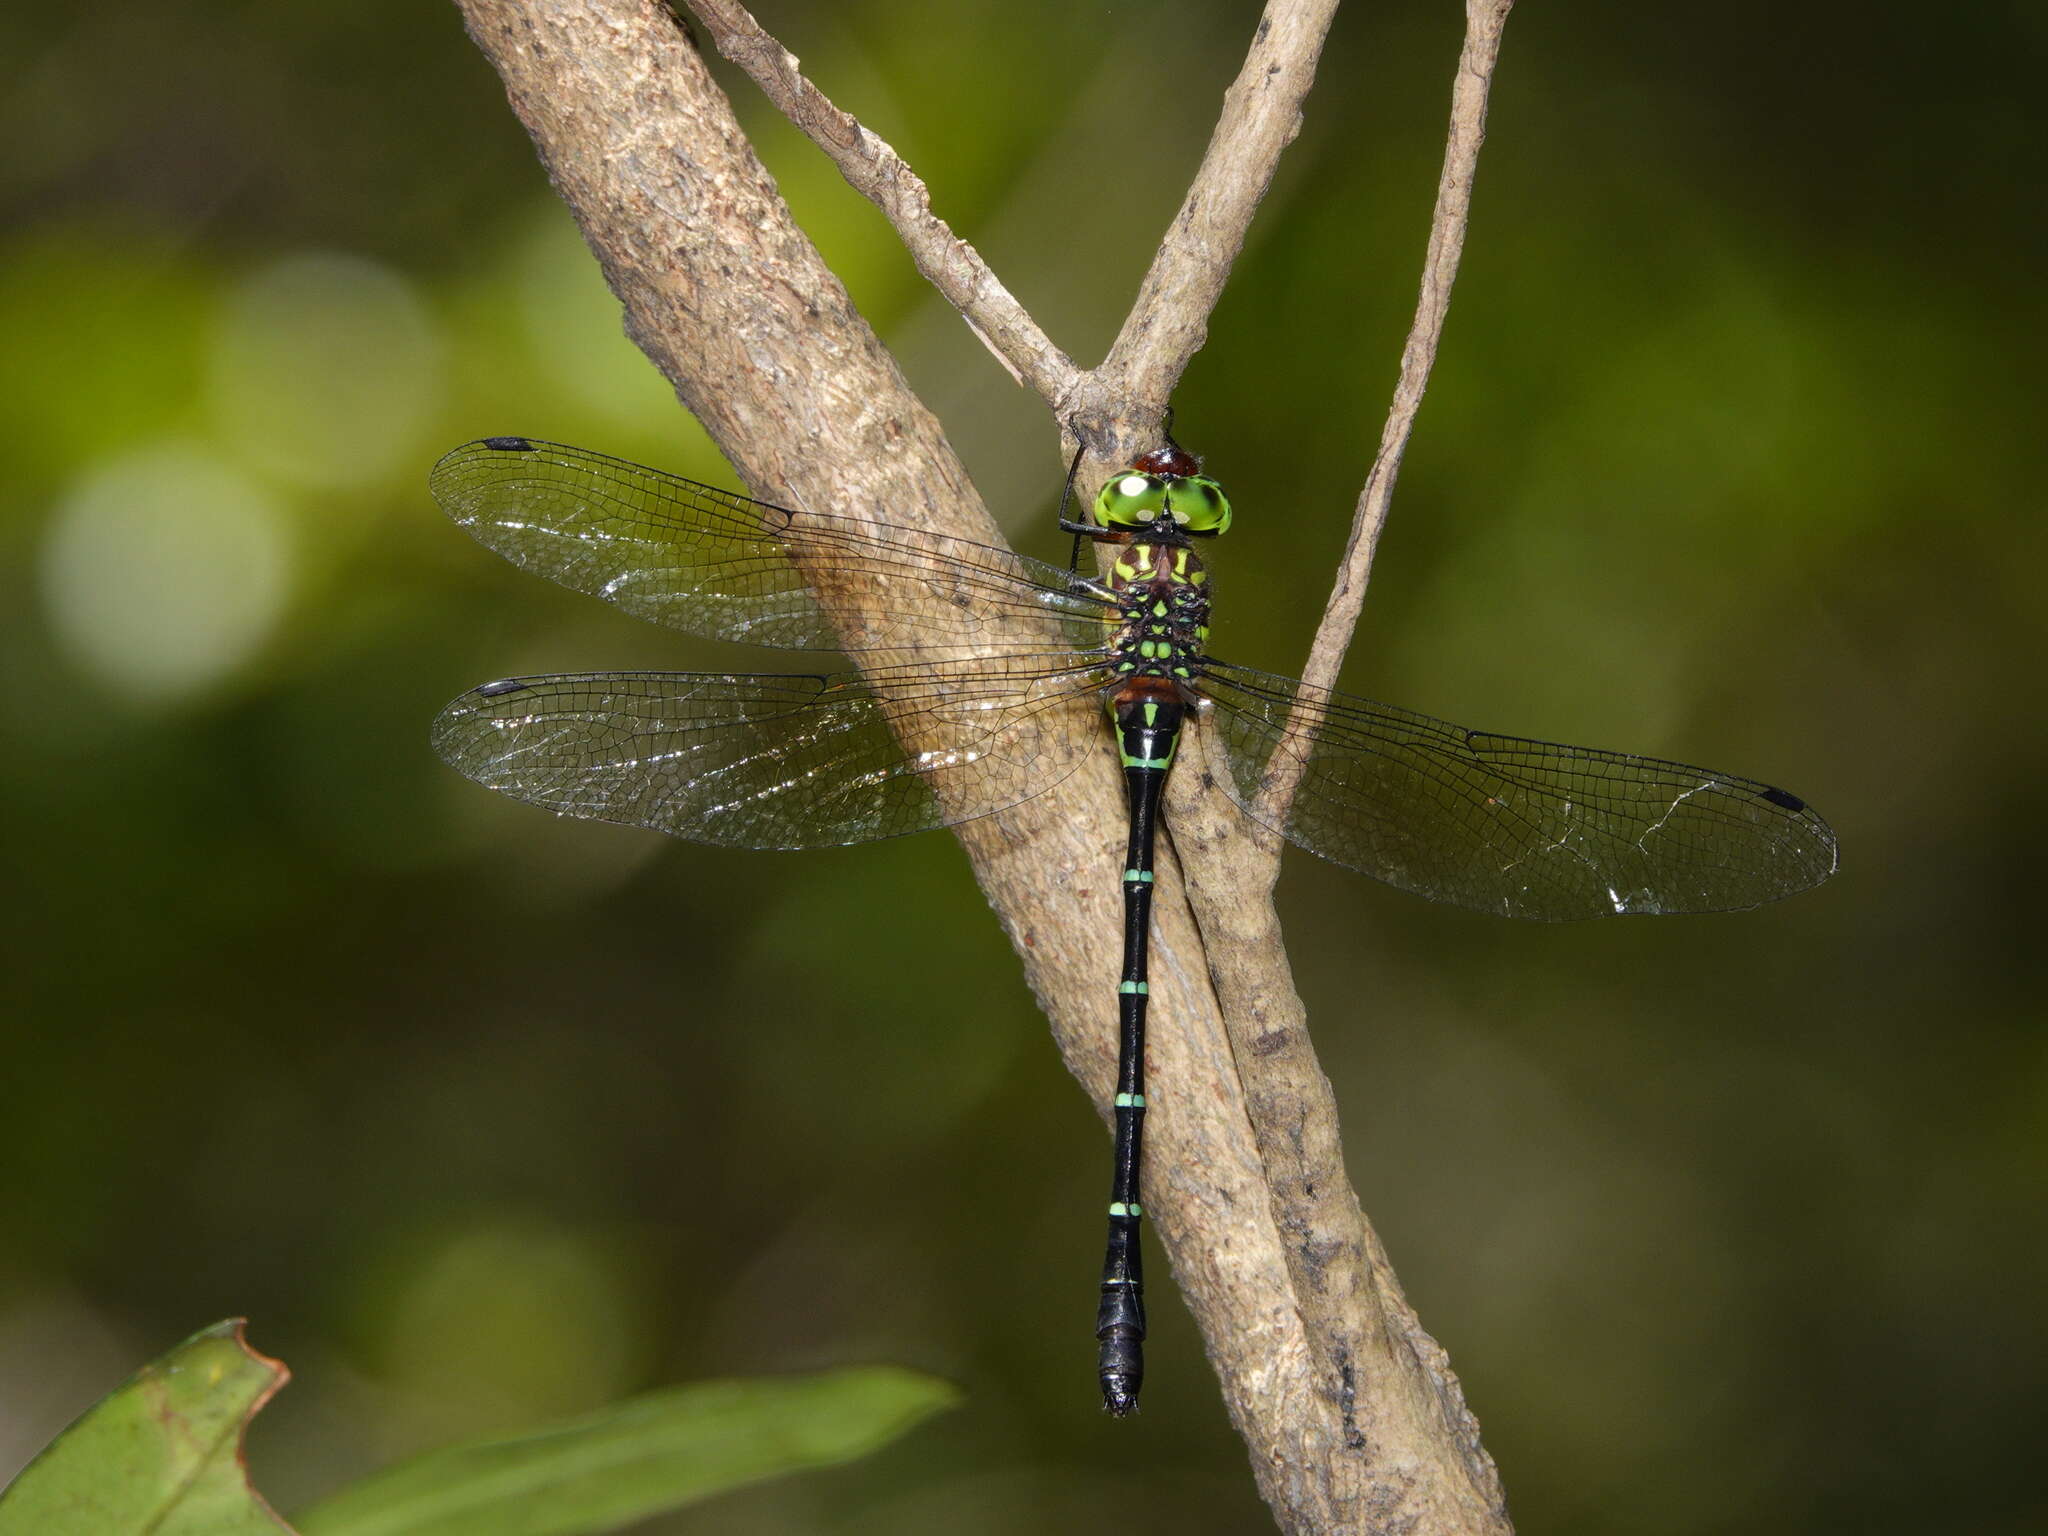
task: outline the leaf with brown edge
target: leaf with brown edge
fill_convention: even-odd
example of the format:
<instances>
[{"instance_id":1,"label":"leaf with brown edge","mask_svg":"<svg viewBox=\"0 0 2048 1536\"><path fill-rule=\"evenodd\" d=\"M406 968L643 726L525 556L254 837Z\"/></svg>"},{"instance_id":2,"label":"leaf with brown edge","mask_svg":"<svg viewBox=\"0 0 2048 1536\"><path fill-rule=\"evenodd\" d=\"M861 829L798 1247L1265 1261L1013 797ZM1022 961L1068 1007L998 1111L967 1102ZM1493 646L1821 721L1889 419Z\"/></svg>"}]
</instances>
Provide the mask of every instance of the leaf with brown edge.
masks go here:
<instances>
[{"instance_id":1,"label":"leaf with brown edge","mask_svg":"<svg viewBox=\"0 0 2048 1536\"><path fill-rule=\"evenodd\" d=\"M0 1495L0 1536L279 1536L292 1530L250 1486L241 1454L246 1424L290 1376L284 1365L254 1352L242 1337L243 1320L232 1319L202 1330L142 1370L70 1425Z\"/></svg>"}]
</instances>

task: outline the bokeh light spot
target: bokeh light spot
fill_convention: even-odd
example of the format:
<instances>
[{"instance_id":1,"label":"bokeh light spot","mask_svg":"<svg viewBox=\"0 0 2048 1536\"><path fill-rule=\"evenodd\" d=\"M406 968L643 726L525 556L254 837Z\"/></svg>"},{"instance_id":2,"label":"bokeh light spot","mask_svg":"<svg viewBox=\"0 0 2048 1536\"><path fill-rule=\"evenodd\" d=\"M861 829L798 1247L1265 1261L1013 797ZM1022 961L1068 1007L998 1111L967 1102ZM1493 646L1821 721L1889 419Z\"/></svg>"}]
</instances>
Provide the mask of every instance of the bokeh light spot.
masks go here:
<instances>
[{"instance_id":1,"label":"bokeh light spot","mask_svg":"<svg viewBox=\"0 0 2048 1536\"><path fill-rule=\"evenodd\" d=\"M294 484L324 488L361 486L414 467L422 436L441 394L443 345L439 327L406 278L383 265L346 253L318 252L289 255L252 273L229 298L213 338L210 374L212 415L225 438L255 465Z\"/></svg>"},{"instance_id":2,"label":"bokeh light spot","mask_svg":"<svg viewBox=\"0 0 2048 1536\"><path fill-rule=\"evenodd\" d=\"M281 509L268 494L232 469L196 448L170 445L112 460L79 484L54 512L41 553L41 584L51 628L74 660L111 690L143 703L164 703L209 687L244 662L269 634L289 596L291 548Z\"/></svg>"},{"instance_id":3,"label":"bokeh light spot","mask_svg":"<svg viewBox=\"0 0 2048 1536\"><path fill-rule=\"evenodd\" d=\"M395 1285L377 1301L379 1376L404 1397L419 1426L433 1426L428 1439L510 1430L545 1418L583 1411L632 1390L635 1365L646 1348L644 1309L619 1252L595 1235L561 1226L537 1215L506 1211L464 1219L428 1235L416 1253L390 1276Z\"/></svg>"}]
</instances>

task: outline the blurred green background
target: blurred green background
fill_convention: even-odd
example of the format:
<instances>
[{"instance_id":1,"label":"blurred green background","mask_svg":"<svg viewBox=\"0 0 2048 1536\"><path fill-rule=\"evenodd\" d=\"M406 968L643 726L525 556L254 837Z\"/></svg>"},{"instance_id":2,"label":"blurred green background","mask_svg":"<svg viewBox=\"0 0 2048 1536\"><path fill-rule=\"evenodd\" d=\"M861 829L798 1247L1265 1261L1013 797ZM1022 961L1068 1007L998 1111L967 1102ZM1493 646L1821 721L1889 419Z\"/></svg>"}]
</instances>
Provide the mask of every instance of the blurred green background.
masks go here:
<instances>
[{"instance_id":1,"label":"blurred green background","mask_svg":"<svg viewBox=\"0 0 2048 1536\"><path fill-rule=\"evenodd\" d=\"M423 489L438 452L483 433L545 434L730 484L732 477L641 359L452 7L384 1L289 6L10 10L0 260L0 856L7 912L0 1120L0 1476L141 1360L229 1313L298 1376L253 1432L256 1478L286 1508L405 1452L701 1376L897 1360L960 1380L967 1406L865 1465L734 1496L649 1528L668 1532L1039 1533L1105 1523L1198 1536L1266 1522L1164 1269L1145 1414L1112 1426L1095 1406L1089 1334L1106 1134L1052 1051L1007 947L947 837L805 856L725 854L529 811L457 780L426 749L431 713L475 681L525 671L702 664L713 652L513 571L442 520ZM1538 929L1459 915L1291 855L1282 910L1362 1192L1425 1322L1450 1350L1527 1532L2039 1531L2044 1356L2042 830L2043 10L2028 6L1526 5L1511 23L1462 282L1347 679L1357 690L1479 726L1700 760L1793 787L1834 821L1844 870L1822 891L1749 915ZM1219 554L1220 654L1296 669L1392 385L1436 173L1460 7L1403 0L1342 15L1307 119L1178 403L1181 433L1234 492L1241 530ZM909 156L950 218L1077 358L1099 357L1195 162L1256 10L1216 3L1005 6L875 0L763 8L818 82ZM720 65L784 192L946 425L1021 548L1063 558L1047 527L1061 472L1051 423L918 280L878 217Z\"/></svg>"}]
</instances>

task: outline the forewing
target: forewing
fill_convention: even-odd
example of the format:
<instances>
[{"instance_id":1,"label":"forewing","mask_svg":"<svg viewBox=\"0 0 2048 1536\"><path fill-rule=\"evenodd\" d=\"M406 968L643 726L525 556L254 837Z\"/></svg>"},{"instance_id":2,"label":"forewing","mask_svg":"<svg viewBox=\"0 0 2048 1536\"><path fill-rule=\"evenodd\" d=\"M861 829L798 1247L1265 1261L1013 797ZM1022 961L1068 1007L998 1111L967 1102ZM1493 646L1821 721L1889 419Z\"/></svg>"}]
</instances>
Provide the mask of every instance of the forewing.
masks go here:
<instances>
[{"instance_id":1,"label":"forewing","mask_svg":"<svg viewBox=\"0 0 2048 1536\"><path fill-rule=\"evenodd\" d=\"M886 625L929 624L937 651L1012 637L1018 619L1053 614L1071 645L1100 645L1113 603L1070 573L1002 549L872 522L782 508L600 454L535 439L495 438L470 443L445 455L429 477L433 495L457 524L518 566L611 602L640 617L698 635L781 647L862 652L872 649L861 634L843 637L812 596L797 562L799 556L863 582L863 610Z\"/></svg>"},{"instance_id":2,"label":"forewing","mask_svg":"<svg viewBox=\"0 0 2048 1536\"><path fill-rule=\"evenodd\" d=\"M1093 701L1065 680L1018 684L941 671L920 685L896 678L887 711L861 676L761 676L648 673L595 673L505 680L473 690L444 707L433 728L434 747L448 764L482 785L561 814L645 827L701 843L744 848L796 849L866 842L968 820L1021 802L1065 778L1093 738L1048 715ZM890 721L892 711L919 744L915 757L907 756Z\"/></svg>"},{"instance_id":3,"label":"forewing","mask_svg":"<svg viewBox=\"0 0 2048 1536\"><path fill-rule=\"evenodd\" d=\"M1207 722L1228 750L1233 796L1245 810L1312 852L1420 895L1476 910L1549 922L1628 914L1723 911L1751 907L1813 886L1835 872L1835 835L1820 815L1794 795L1754 780L1673 762L1474 731L1361 698L1317 689L1267 674L1217 663L1200 688L1214 702ZM1278 821L1261 804L1261 791L1291 717L1313 729L1305 744L1288 749L1300 773L1297 791Z\"/></svg>"}]
</instances>

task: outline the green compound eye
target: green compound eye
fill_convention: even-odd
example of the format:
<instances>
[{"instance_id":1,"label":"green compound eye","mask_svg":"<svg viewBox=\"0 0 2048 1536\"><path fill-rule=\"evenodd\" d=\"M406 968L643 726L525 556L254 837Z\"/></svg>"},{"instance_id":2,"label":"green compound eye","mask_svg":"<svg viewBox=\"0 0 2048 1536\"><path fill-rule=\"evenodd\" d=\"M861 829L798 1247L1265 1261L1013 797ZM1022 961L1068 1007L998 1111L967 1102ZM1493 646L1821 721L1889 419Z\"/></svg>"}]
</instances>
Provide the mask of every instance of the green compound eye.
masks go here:
<instances>
[{"instance_id":1,"label":"green compound eye","mask_svg":"<svg viewBox=\"0 0 2048 1536\"><path fill-rule=\"evenodd\" d=\"M1227 530L1231 520L1230 504L1217 482L1204 476L1171 479L1166 484L1166 504L1174 520L1192 533L1219 534Z\"/></svg>"},{"instance_id":2,"label":"green compound eye","mask_svg":"<svg viewBox=\"0 0 2048 1536\"><path fill-rule=\"evenodd\" d=\"M1095 514L1098 525L1113 528L1133 528L1155 523L1167 506L1168 481L1160 477L1128 470L1109 481L1096 498Z\"/></svg>"}]
</instances>

